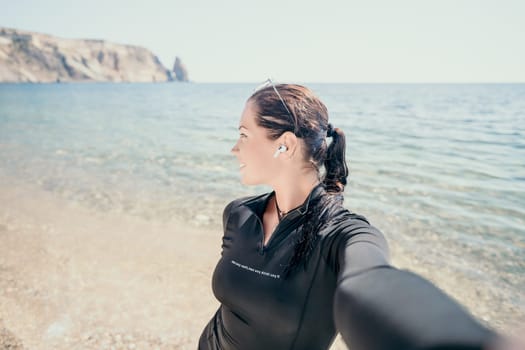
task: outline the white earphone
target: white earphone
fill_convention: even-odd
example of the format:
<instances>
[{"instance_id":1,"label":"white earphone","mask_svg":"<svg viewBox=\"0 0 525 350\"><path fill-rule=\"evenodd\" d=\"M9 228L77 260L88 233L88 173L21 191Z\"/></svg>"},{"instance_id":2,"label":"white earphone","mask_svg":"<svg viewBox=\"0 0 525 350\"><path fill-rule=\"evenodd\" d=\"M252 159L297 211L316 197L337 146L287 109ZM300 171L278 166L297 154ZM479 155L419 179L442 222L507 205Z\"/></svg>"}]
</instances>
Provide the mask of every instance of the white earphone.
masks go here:
<instances>
[{"instance_id":1,"label":"white earphone","mask_svg":"<svg viewBox=\"0 0 525 350\"><path fill-rule=\"evenodd\" d=\"M280 145L279 147L274 154L273 157L276 158L278 157L279 153L283 153L287 151L287 149L288 149L286 145Z\"/></svg>"}]
</instances>

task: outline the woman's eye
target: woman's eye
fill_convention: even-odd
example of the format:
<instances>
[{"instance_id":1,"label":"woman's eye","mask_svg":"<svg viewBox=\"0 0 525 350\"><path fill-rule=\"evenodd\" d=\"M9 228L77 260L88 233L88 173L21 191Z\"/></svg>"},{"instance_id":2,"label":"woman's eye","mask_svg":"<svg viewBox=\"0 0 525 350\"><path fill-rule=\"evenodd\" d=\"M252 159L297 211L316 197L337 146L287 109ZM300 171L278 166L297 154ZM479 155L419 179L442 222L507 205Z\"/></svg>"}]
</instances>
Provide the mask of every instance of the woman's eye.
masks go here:
<instances>
[{"instance_id":1,"label":"woman's eye","mask_svg":"<svg viewBox=\"0 0 525 350\"><path fill-rule=\"evenodd\" d=\"M246 137L248 135L241 133L240 136L242 138Z\"/></svg>"}]
</instances>

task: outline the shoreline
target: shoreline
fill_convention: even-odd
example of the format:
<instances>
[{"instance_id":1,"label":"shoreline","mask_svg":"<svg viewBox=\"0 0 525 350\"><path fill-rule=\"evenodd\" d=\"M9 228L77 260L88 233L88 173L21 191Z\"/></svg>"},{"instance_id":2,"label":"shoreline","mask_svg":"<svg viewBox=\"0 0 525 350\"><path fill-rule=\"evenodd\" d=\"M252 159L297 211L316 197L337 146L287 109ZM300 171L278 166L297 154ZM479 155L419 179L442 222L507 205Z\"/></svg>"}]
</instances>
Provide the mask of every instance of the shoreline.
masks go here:
<instances>
[{"instance_id":1,"label":"shoreline","mask_svg":"<svg viewBox=\"0 0 525 350\"><path fill-rule=\"evenodd\" d=\"M0 203L9 203L0 208L0 321L0 344L11 342L24 349L97 349L107 347L123 348L194 349L201 331L219 306L211 291L211 274L220 255L221 228L198 228L182 222L158 222L112 213L96 212L32 186L0 186ZM493 290L481 290L473 276L466 276L446 265L435 268L427 264L413 252L408 252L396 243L389 240L393 265L422 274L465 306L481 321L501 332L511 334L518 331L523 316ZM331 350L347 349L338 339ZM376 222L378 228L388 227L386 219Z\"/></svg>"}]
</instances>

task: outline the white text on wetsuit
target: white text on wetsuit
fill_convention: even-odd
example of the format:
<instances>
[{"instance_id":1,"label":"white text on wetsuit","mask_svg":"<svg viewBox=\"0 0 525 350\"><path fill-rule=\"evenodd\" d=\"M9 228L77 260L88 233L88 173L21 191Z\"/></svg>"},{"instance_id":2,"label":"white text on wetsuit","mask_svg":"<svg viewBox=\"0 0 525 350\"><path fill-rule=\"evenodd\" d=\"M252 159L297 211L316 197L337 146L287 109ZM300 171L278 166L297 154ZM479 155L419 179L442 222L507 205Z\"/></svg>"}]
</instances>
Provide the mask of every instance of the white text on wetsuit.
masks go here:
<instances>
[{"instance_id":1,"label":"white text on wetsuit","mask_svg":"<svg viewBox=\"0 0 525 350\"><path fill-rule=\"evenodd\" d=\"M231 263L243 269L265 276L277 279L281 278L280 277L280 275L273 274L268 272L258 270L253 268L239 263L234 260L231 260Z\"/></svg>"}]
</instances>

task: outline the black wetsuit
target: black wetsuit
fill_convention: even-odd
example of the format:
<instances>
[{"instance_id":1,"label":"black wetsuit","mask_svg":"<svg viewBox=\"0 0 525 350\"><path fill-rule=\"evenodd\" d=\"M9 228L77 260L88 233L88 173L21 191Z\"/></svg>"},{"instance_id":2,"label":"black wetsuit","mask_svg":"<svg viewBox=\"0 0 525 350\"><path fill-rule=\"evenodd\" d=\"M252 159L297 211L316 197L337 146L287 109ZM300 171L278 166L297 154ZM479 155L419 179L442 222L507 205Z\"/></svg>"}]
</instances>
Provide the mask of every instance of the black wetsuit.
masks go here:
<instances>
[{"instance_id":1,"label":"black wetsuit","mask_svg":"<svg viewBox=\"0 0 525 350\"><path fill-rule=\"evenodd\" d=\"M415 275L395 269L389 265L388 246L382 234L363 217L349 212L340 204L333 210L327 225L318 232L318 238L305 266L285 277L284 272L294 250L309 203L317 197L326 195L323 185L315 187L303 205L286 215L276 228L267 244L263 245L262 215L273 193L232 201L225 209L223 218L224 230L222 256L213 274L213 292L222 305L204 330L199 341L199 350L280 350L329 349L338 330L353 349L375 349L428 348L446 345L481 345L494 335L473 320L460 307L429 283ZM433 329L450 315L459 320L460 331L466 332L463 336L455 337L456 343L447 343L442 331ZM430 299L441 309L445 308L449 313L422 312Z\"/></svg>"}]
</instances>

